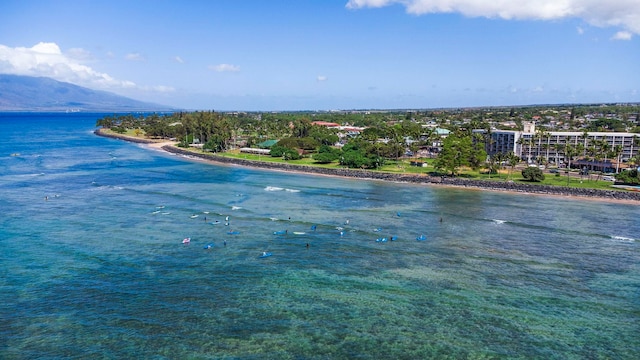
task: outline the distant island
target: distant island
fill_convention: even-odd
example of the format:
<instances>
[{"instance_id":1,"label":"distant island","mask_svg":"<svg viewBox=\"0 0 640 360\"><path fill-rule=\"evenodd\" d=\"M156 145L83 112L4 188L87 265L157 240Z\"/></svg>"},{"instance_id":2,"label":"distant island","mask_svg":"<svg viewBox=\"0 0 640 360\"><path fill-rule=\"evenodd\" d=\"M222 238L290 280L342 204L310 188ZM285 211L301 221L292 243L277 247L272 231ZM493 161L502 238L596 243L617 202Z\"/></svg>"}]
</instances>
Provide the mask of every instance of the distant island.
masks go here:
<instances>
[{"instance_id":1,"label":"distant island","mask_svg":"<svg viewBox=\"0 0 640 360\"><path fill-rule=\"evenodd\" d=\"M5 112L12 111L35 112L111 112L154 111L159 112L177 110L169 106L150 103L135 100L104 91L99 91L56 80L50 78L0 74L0 111Z\"/></svg>"}]
</instances>

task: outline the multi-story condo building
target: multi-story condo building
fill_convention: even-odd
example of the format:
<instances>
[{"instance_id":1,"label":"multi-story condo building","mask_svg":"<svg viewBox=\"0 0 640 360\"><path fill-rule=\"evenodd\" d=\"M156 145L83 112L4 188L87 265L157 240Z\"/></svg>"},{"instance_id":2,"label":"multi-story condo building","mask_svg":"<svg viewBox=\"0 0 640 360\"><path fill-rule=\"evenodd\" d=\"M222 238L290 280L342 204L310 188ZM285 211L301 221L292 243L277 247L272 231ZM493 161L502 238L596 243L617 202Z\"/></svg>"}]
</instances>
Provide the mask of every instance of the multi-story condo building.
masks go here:
<instances>
[{"instance_id":1,"label":"multi-story condo building","mask_svg":"<svg viewBox=\"0 0 640 360\"><path fill-rule=\"evenodd\" d=\"M568 164L571 158L571 166L580 166L589 165L593 168L601 170L610 169L619 170L631 158L637 156L640 151L640 134L621 132L576 132L536 131L535 123L525 123L523 131L499 130L491 130L489 140L486 144L486 150L489 155L500 153L506 154L512 152L525 161L531 163ZM486 133L486 130L475 130L476 133Z\"/></svg>"}]
</instances>

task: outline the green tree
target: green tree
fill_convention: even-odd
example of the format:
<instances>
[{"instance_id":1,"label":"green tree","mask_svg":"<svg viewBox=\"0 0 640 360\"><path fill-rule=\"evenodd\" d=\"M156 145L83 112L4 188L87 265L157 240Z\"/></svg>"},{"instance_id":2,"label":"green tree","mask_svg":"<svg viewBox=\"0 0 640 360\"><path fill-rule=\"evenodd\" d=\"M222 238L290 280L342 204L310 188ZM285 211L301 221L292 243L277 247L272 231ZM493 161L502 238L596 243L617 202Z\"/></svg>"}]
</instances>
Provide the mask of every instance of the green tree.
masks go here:
<instances>
[{"instance_id":1,"label":"green tree","mask_svg":"<svg viewBox=\"0 0 640 360\"><path fill-rule=\"evenodd\" d=\"M337 130L325 127L326 126L313 125L309 130L309 137L313 138L319 143L323 145L332 145L336 144L339 140L337 133L336 135Z\"/></svg>"},{"instance_id":2,"label":"green tree","mask_svg":"<svg viewBox=\"0 0 640 360\"><path fill-rule=\"evenodd\" d=\"M444 170L454 176L460 167L469 165L469 161L472 148L472 141L470 136L463 136L461 137L451 134L443 140L442 149L434 162L434 167L439 170Z\"/></svg>"},{"instance_id":3,"label":"green tree","mask_svg":"<svg viewBox=\"0 0 640 360\"><path fill-rule=\"evenodd\" d=\"M369 153L365 152L365 148L366 142L359 140L349 141L343 148L340 163L340 164L351 168L376 168L384 163L383 159L374 153Z\"/></svg>"},{"instance_id":4,"label":"green tree","mask_svg":"<svg viewBox=\"0 0 640 360\"><path fill-rule=\"evenodd\" d=\"M271 157L282 157L288 148L284 146L278 145L276 144L271 147L269 153Z\"/></svg>"},{"instance_id":5,"label":"green tree","mask_svg":"<svg viewBox=\"0 0 640 360\"><path fill-rule=\"evenodd\" d=\"M340 156L341 151L338 149L332 148L326 145L321 145L317 153L313 155L313 160L317 163L324 163L322 164L330 163L338 159Z\"/></svg>"},{"instance_id":6,"label":"green tree","mask_svg":"<svg viewBox=\"0 0 640 360\"><path fill-rule=\"evenodd\" d=\"M479 141L473 142L472 140L468 156L468 161L469 165L472 169L476 170L482 167L486 163L488 155L485 149L485 144L483 141ZM483 140L482 135L478 139Z\"/></svg>"},{"instance_id":7,"label":"green tree","mask_svg":"<svg viewBox=\"0 0 640 360\"><path fill-rule=\"evenodd\" d=\"M510 178L513 171L517 165L521 160L519 156L518 156L512 151L510 151L506 156L506 160L508 163L510 167L509 173L507 178L509 179Z\"/></svg>"}]
</instances>

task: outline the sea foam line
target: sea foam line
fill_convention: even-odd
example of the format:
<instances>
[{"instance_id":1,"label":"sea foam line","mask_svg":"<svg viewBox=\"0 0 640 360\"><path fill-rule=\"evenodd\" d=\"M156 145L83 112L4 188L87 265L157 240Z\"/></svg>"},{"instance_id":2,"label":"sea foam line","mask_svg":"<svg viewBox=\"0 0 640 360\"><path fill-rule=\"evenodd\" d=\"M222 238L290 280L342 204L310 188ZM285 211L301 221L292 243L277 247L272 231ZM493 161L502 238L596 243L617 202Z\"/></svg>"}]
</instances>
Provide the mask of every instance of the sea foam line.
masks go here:
<instances>
[{"instance_id":1,"label":"sea foam line","mask_svg":"<svg viewBox=\"0 0 640 360\"><path fill-rule=\"evenodd\" d=\"M612 235L611 238L612 239L617 240L623 242L635 242L636 240L637 239L621 236L616 236Z\"/></svg>"},{"instance_id":2,"label":"sea foam line","mask_svg":"<svg viewBox=\"0 0 640 360\"><path fill-rule=\"evenodd\" d=\"M294 189L285 188L273 186L268 186L263 190L268 191L283 191L296 193L301 191L300 190Z\"/></svg>"}]
</instances>

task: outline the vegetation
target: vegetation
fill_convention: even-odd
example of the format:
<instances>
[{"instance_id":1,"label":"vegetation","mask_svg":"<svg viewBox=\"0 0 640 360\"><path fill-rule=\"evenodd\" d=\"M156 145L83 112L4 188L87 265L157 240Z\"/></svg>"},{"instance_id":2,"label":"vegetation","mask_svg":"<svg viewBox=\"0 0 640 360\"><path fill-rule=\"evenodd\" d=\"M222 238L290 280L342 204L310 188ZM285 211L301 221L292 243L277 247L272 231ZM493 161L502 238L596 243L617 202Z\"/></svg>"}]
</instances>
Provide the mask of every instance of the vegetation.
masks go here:
<instances>
[{"instance_id":1,"label":"vegetation","mask_svg":"<svg viewBox=\"0 0 640 360\"><path fill-rule=\"evenodd\" d=\"M138 115L126 114L106 116L95 124L119 133L158 139L173 139L182 147L199 147L205 152L213 152L229 156L254 156L236 153L240 147L256 147L267 140L278 141L270 148L270 161L292 161L320 166L377 170L381 171L470 177L491 180L531 181L546 184L577 186L608 186L611 182L602 182L590 177L575 184L567 172L566 177L554 176L546 178L538 167L527 167L520 173L521 177L512 175L522 160L512 152L487 155L485 149L491 140L491 129L522 129L524 121L535 120L542 130L529 140L543 146L547 131L557 130L590 131L626 131L639 133L637 145L640 149L640 128L637 124L639 105L573 106L467 109L404 111L381 111L262 113L220 113L213 111L204 111ZM543 154L532 160L537 164L554 167L564 165L570 168L575 159L598 160L620 157L620 147L611 147L603 141L586 141L586 134L583 142L556 145L555 151L563 153L568 164L551 164ZM357 134L313 123L318 121L335 123L345 127L364 127ZM620 182L637 183L637 172L626 171L617 175ZM628 164L636 166L638 158L631 158ZM485 129L482 134L473 129ZM524 149L532 144L522 143ZM269 159L255 155L263 161Z\"/></svg>"},{"instance_id":2,"label":"vegetation","mask_svg":"<svg viewBox=\"0 0 640 360\"><path fill-rule=\"evenodd\" d=\"M544 174L543 174L542 170L537 167L533 166L529 166L522 170L521 174L525 181L534 182L540 182L544 180L545 178Z\"/></svg>"},{"instance_id":3,"label":"vegetation","mask_svg":"<svg viewBox=\"0 0 640 360\"><path fill-rule=\"evenodd\" d=\"M616 177L617 181L621 182L622 183L632 185L640 185L640 173L637 168L636 169L626 170L624 171Z\"/></svg>"}]
</instances>

